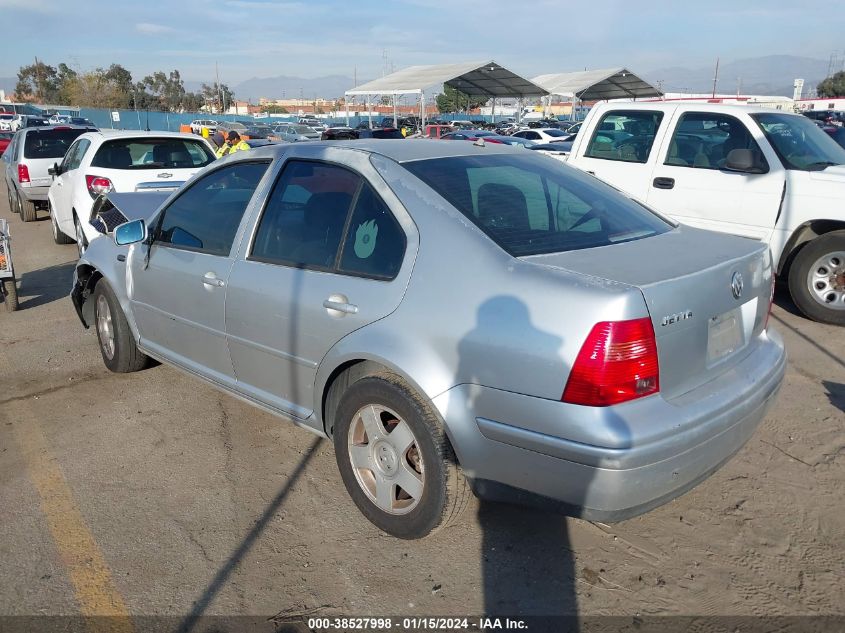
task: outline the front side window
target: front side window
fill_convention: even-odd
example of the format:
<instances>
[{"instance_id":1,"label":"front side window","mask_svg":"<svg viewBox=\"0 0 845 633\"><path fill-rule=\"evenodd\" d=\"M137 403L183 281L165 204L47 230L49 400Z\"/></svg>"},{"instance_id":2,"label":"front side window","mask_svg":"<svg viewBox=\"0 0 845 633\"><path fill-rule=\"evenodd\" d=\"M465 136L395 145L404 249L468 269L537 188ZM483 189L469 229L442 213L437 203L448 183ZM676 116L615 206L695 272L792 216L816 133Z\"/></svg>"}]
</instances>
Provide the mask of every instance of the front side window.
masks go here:
<instances>
[{"instance_id":1,"label":"front side window","mask_svg":"<svg viewBox=\"0 0 845 633\"><path fill-rule=\"evenodd\" d=\"M673 134L666 157L665 164L669 165L708 169L720 169L725 166L728 154L734 149L748 149L756 153L758 161L762 166L766 162L759 147L744 124L736 118L728 115L702 112L689 112L682 115Z\"/></svg>"},{"instance_id":2,"label":"front side window","mask_svg":"<svg viewBox=\"0 0 845 633\"><path fill-rule=\"evenodd\" d=\"M807 171L815 171L822 170L830 166L845 164L845 150L808 118L795 115L775 113L751 114L787 169Z\"/></svg>"},{"instance_id":3,"label":"front side window","mask_svg":"<svg viewBox=\"0 0 845 633\"><path fill-rule=\"evenodd\" d=\"M592 177L570 168L561 169L546 159L528 152L514 155L467 156L406 162L403 166L443 197L480 228L505 251L516 257L597 247L645 238L668 231L673 227L661 218Z\"/></svg>"},{"instance_id":4,"label":"front side window","mask_svg":"<svg viewBox=\"0 0 845 633\"><path fill-rule=\"evenodd\" d=\"M626 162L641 163L647 162L656 137L657 130L663 117L661 112L634 110L630 111L611 111L603 116L585 152L585 157Z\"/></svg>"},{"instance_id":5,"label":"front side window","mask_svg":"<svg viewBox=\"0 0 845 633\"><path fill-rule=\"evenodd\" d=\"M214 171L196 182L169 205L164 211L155 234L155 243L222 256L228 256L241 219L255 190L268 167L269 162L239 162Z\"/></svg>"},{"instance_id":6,"label":"front side window","mask_svg":"<svg viewBox=\"0 0 845 633\"><path fill-rule=\"evenodd\" d=\"M69 171L77 169L80 165L84 155L91 143L89 139L79 139L76 143L68 152L66 157L67 163L64 168L65 171Z\"/></svg>"}]
</instances>

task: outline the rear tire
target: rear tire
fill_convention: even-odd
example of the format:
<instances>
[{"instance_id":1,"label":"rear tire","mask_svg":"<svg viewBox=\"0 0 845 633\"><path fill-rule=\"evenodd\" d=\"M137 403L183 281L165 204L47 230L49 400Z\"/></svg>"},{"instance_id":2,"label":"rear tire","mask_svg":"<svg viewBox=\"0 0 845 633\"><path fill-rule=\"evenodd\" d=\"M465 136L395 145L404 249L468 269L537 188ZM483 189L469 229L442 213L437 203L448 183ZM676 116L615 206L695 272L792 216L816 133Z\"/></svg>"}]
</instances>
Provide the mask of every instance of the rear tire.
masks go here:
<instances>
[{"instance_id":1,"label":"rear tire","mask_svg":"<svg viewBox=\"0 0 845 633\"><path fill-rule=\"evenodd\" d=\"M18 294L16 284L16 280L13 278L10 278L2 280L2 293L4 297L4 305L7 312L13 312L18 310L19 305Z\"/></svg>"},{"instance_id":2,"label":"rear tire","mask_svg":"<svg viewBox=\"0 0 845 633\"><path fill-rule=\"evenodd\" d=\"M13 197L11 188L7 187L7 199L10 212L13 214L17 213L17 211L14 198Z\"/></svg>"},{"instance_id":3,"label":"rear tire","mask_svg":"<svg viewBox=\"0 0 845 633\"><path fill-rule=\"evenodd\" d=\"M51 221L51 225L54 242L57 244L65 245L74 243L74 239L69 237L62 232L58 225L52 206L48 204L48 209Z\"/></svg>"},{"instance_id":4,"label":"rear tire","mask_svg":"<svg viewBox=\"0 0 845 633\"><path fill-rule=\"evenodd\" d=\"M24 222L29 222L37 220L37 210L34 202L28 200L20 197L21 202L20 206L21 212L21 217Z\"/></svg>"},{"instance_id":5,"label":"rear tire","mask_svg":"<svg viewBox=\"0 0 845 633\"><path fill-rule=\"evenodd\" d=\"M75 235L75 240L71 240L76 242L79 258L83 256L89 245L87 238L86 238L80 221L77 215L75 213L73 217L74 221Z\"/></svg>"},{"instance_id":6,"label":"rear tire","mask_svg":"<svg viewBox=\"0 0 845 633\"><path fill-rule=\"evenodd\" d=\"M455 521L466 506L470 495L469 488L461 472L439 417L431 404L417 394L397 375L384 373L362 379L352 384L341 398L335 419L334 442L337 464L346 489L354 502L365 517L384 532L401 539L418 539Z\"/></svg>"},{"instance_id":7,"label":"rear tire","mask_svg":"<svg viewBox=\"0 0 845 633\"><path fill-rule=\"evenodd\" d=\"M808 317L817 321L837 325L845 325L845 231L835 231L820 236L804 246L795 257L789 269L788 282L791 297L801 312Z\"/></svg>"},{"instance_id":8,"label":"rear tire","mask_svg":"<svg viewBox=\"0 0 845 633\"><path fill-rule=\"evenodd\" d=\"M139 350L120 305L113 291L102 278L97 284L91 299L94 303L94 322L102 358L107 368L116 373L129 373L141 370L148 365L149 358Z\"/></svg>"}]
</instances>

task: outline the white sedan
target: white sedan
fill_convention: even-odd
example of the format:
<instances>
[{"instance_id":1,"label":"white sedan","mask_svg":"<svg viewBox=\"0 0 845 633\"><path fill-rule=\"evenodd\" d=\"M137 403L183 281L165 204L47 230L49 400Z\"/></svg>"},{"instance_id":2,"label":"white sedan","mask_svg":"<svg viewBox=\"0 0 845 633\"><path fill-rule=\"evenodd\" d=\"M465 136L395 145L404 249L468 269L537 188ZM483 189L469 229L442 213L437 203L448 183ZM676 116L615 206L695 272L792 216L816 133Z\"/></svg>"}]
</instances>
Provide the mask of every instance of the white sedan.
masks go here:
<instances>
[{"instance_id":1,"label":"white sedan","mask_svg":"<svg viewBox=\"0 0 845 633\"><path fill-rule=\"evenodd\" d=\"M112 191L121 192L146 191L174 191L198 171L215 160L213 149L205 139L186 133L102 130L83 134L71 145L61 162L49 169L54 179L47 194L54 240L61 245L76 242L80 256L92 240L101 234L90 223L93 204L98 195Z\"/></svg>"},{"instance_id":2,"label":"white sedan","mask_svg":"<svg viewBox=\"0 0 845 633\"><path fill-rule=\"evenodd\" d=\"M539 143L547 143L566 140L572 135L557 128L538 128L536 129L526 129L515 132L512 136L527 139Z\"/></svg>"}]
</instances>

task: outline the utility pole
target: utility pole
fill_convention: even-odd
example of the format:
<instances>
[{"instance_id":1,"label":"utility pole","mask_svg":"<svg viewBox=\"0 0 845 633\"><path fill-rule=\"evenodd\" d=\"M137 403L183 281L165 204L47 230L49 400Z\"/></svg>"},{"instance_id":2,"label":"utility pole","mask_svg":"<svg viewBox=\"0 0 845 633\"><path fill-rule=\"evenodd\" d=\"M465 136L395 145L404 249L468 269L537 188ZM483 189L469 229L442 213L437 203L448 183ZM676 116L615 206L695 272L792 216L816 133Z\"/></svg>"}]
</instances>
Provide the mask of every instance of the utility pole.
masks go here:
<instances>
[{"instance_id":1,"label":"utility pole","mask_svg":"<svg viewBox=\"0 0 845 633\"><path fill-rule=\"evenodd\" d=\"M715 98L716 94L719 66L719 58L717 57L714 77L713 82L713 84L712 97Z\"/></svg>"},{"instance_id":2,"label":"utility pole","mask_svg":"<svg viewBox=\"0 0 845 633\"><path fill-rule=\"evenodd\" d=\"M219 113L223 114L224 106L219 78L219 71L218 64L216 61L215 64L216 84L218 99L218 103Z\"/></svg>"}]
</instances>

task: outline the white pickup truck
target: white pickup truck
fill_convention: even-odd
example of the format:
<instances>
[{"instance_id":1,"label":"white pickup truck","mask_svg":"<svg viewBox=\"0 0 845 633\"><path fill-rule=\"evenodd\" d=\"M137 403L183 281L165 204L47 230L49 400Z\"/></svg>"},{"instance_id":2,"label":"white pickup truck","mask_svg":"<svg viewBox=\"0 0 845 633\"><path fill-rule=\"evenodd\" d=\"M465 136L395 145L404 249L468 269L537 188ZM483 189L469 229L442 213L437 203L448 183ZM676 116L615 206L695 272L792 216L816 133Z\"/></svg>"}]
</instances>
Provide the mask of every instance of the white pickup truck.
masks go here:
<instances>
[{"instance_id":1,"label":"white pickup truck","mask_svg":"<svg viewBox=\"0 0 845 633\"><path fill-rule=\"evenodd\" d=\"M686 224L760 240L769 243L779 277L788 279L790 293L797 307L811 319L845 326L845 151L807 118L770 109L700 103L609 103L599 104L591 110L572 147L568 162L624 191L649 206Z\"/></svg>"}]
</instances>

